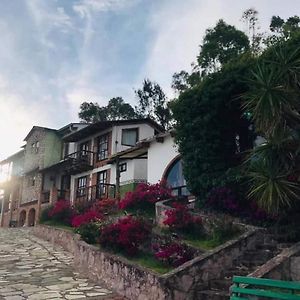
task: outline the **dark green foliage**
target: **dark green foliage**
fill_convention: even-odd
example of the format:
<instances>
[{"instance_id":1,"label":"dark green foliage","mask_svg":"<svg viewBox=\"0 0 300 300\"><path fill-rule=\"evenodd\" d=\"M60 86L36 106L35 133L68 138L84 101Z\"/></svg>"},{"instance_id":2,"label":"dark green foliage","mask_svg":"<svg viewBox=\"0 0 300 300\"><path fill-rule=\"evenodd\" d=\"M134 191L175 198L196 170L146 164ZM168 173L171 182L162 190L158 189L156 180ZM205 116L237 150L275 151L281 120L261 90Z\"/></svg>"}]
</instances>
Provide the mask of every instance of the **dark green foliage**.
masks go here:
<instances>
[{"instance_id":1,"label":"dark green foliage","mask_svg":"<svg viewBox=\"0 0 300 300\"><path fill-rule=\"evenodd\" d=\"M49 215L49 213L53 208L52 204L51 206L49 206L46 208L42 210L40 218L40 223L43 223L52 219Z\"/></svg>"},{"instance_id":2,"label":"dark green foliage","mask_svg":"<svg viewBox=\"0 0 300 300\"><path fill-rule=\"evenodd\" d=\"M168 105L168 100L160 85L155 82L151 82L149 79L145 79L142 88L135 91L136 96L138 100L138 105L136 108L136 112L138 116L143 117L149 117L156 121L164 128L167 129L169 128L172 117L171 112Z\"/></svg>"},{"instance_id":3,"label":"dark green foliage","mask_svg":"<svg viewBox=\"0 0 300 300\"><path fill-rule=\"evenodd\" d=\"M250 66L253 64L253 59L249 57L244 57L239 60L226 66L222 70L207 77L199 85L185 91L174 103L172 107L176 122L176 140L179 146L179 150L182 155L184 163L184 173L191 191L196 195L204 197L211 188L218 186L223 186L228 181L228 177L227 173L240 162L238 153L248 149L252 146L253 136L249 126L251 125L247 117L242 111L239 96L247 90L247 85L242 79L248 74ZM239 138L238 143L236 139L237 135Z\"/></svg>"},{"instance_id":4,"label":"dark green foliage","mask_svg":"<svg viewBox=\"0 0 300 300\"><path fill-rule=\"evenodd\" d=\"M91 103L86 102L82 103L80 107L79 118L84 121L94 123L92 122L111 120L121 120L132 119L136 117L136 113L130 104L125 102L122 97L117 97L110 99L107 106L100 107L98 103L89 102Z\"/></svg>"},{"instance_id":5,"label":"dark green foliage","mask_svg":"<svg viewBox=\"0 0 300 300\"><path fill-rule=\"evenodd\" d=\"M242 31L238 30L233 26L226 24L223 20L219 20L215 27L211 29L207 29L206 34L203 40L200 53L197 59L200 67L204 72L206 74L217 71L221 66L225 64L234 59L249 49L249 42L248 38Z\"/></svg>"},{"instance_id":6,"label":"dark green foliage","mask_svg":"<svg viewBox=\"0 0 300 300\"><path fill-rule=\"evenodd\" d=\"M98 224L94 222L89 222L91 223L83 224L80 227L76 228L75 232L81 235L81 239L90 244L96 244L100 235L100 233L99 224Z\"/></svg>"},{"instance_id":7,"label":"dark green foliage","mask_svg":"<svg viewBox=\"0 0 300 300\"><path fill-rule=\"evenodd\" d=\"M278 214L288 210L295 205L300 191L299 179L299 149L300 141L299 137L300 109L299 99L300 95L299 89L300 75L300 35L296 36L287 41L283 41L269 48L260 58L257 66L251 74L249 81L250 90L244 95L245 103L245 110L251 114L256 128L260 135L265 138L265 143L252 151L250 156L246 163L250 187L248 197L258 202L260 206L269 212Z\"/></svg>"}]
</instances>

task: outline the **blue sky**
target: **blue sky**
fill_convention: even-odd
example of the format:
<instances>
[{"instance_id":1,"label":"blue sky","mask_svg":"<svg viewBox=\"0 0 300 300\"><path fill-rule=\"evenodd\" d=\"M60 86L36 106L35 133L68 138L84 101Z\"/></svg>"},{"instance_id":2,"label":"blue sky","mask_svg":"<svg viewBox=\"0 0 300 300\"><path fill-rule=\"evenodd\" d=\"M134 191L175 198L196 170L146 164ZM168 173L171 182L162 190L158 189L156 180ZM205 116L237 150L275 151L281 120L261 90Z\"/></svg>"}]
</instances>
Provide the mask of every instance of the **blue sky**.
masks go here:
<instances>
[{"instance_id":1,"label":"blue sky","mask_svg":"<svg viewBox=\"0 0 300 300\"><path fill-rule=\"evenodd\" d=\"M121 96L130 103L135 104L134 89L140 88L143 78L149 78L158 82L171 98L172 92L170 87L172 74L183 69L189 70L199 51L199 45L207 28L212 26L221 18L243 30L244 26L240 20L243 10L253 7L259 11L261 30L267 30L271 15L279 15L284 18L300 13L300 1L292 0L171 0L17 0L2 0L0 14L0 35L1 39L0 58L0 135L2 140L0 154L1 159L17 151L22 144L22 140L33 125L37 125L58 128L69 122L76 122L80 103L84 101L97 101L102 105L106 105L109 99L116 96Z\"/></svg>"}]
</instances>

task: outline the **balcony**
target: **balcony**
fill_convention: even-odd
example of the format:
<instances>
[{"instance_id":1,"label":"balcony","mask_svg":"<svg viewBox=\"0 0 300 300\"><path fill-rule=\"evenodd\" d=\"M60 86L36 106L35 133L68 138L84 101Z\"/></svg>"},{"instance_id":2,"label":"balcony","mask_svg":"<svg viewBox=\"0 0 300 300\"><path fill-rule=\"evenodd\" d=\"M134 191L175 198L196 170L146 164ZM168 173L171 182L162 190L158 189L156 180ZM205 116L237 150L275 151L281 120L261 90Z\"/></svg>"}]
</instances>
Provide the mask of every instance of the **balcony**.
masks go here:
<instances>
[{"instance_id":1,"label":"balcony","mask_svg":"<svg viewBox=\"0 0 300 300\"><path fill-rule=\"evenodd\" d=\"M79 188L76 190L75 199L75 203L84 205L87 204L87 205L96 201L97 200L99 200L107 198L115 198L116 190L116 188L114 184L100 184L96 185Z\"/></svg>"},{"instance_id":2,"label":"balcony","mask_svg":"<svg viewBox=\"0 0 300 300\"><path fill-rule=\"evenodd\" d=\"M52 187L50 190L44 191L42 192L41 197L41 204L45 204L48 203L52 204L61 199L69 200L70 198L70 192L69 190L65 190L57 189L56 187Z\"/></svg>"},{"instance_id":3,"label":"balcony","mask_svg":"<svg viewBox=\"0 0 300 300\"><path fill-rule=\"evenodd\" d=\"M95 153L91 151L84 150L80 150L80 151L75 152L65 156L63 161L67 161L69 162L66 167L66 171L68 175L73 175L93 169Z\"/></svg>"}]
</instances>

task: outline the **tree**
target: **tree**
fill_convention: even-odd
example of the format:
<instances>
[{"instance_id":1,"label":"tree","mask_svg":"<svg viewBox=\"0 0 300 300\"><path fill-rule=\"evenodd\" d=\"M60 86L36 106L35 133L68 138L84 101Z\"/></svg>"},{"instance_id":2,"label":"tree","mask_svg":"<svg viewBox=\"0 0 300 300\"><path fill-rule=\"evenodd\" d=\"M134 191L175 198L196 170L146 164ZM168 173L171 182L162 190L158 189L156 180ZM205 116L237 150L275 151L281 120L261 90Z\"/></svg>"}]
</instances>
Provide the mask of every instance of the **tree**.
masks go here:
<instances>
[{"instance_id":1,"label":"tree","mask_svg":"<svg viewBox=\"0 0 300 300\"><path fill-rule=\"evenodd\" d=\"M286 42L282 42L268 49L260 59L249 80L250 89L244 96L245 102L244 109L251 114L257 131L260 135L264 136L266 142L252 150L251 154L246 162L247 170L250 186L248 197L251 199L255 199L262 207L268 211L276 214L285 211L295 204L300 191L300 187L298 179L300 174L299 166L300 160L299 154L300 140L299 131L300 133L300 105L299 100L300 94L299 90L300 74L300 36Z\"/></svg>"},{"instance_id":2,"label":"tree","mask_svg":"<svg viewBox=\"0 0 300 300\"><path fill-rule=\"evenodd\" d=\"M212 188L222 186L230 180L228 175L234 167L238 165L240 161L240 154L244 151L252 147L253 141L253 133L251 129L251 123L246 114L243 113L239 96L249 88L243 79L249 71L250 67L253 63L253 58L250 56L245 56L236 61L233 61L225 66L218 72L211 74L203 79L200 84L186 90L176 99L172 105L172 109L175 119L176 139L184 164L184 173L189 187L192 192L203 200Z\"/></svg>"},{"instance_id":3,"label":"tree","mask_svg":"<svg viewBox=\"0 0 300 300\"><path fill-rule=\"evenodd\" d=\"M106 106L100 107L98 103L94 102L83 102L80 106L79 118L84 121L93 123L98 121L115 120L123 120L132 119L136 117L136 113L130 104L125 102L122 97L117 97L109 100L108 105Z\"/></svg>"},{"instance_id":4,"label":"tree","mask_svg":"<svg viewBox=\"0 0 300 300\"><path fill-rule=\"evenodd\" d=\"M103 121L107 120L107 113L105 107L100 107L98 103L94 102L83 102L80 106L80 110L78 115L81 120L89 123L93 123L99 121Z\"/></svg>"},{"instance_id":5,"label":"tree","mask_svg":"<svg viewBox=\"0 0 300 300\"><path fill-rule=\"evenodd\" d=\"M117 97L109 100L109 102L107 106L107 119L110 120L117 120L132 119L136 117L136 114L133 108L129 103L125 103L125 102L122 97Z\"/></svg>"},{"instance_id":6,"label":"tree","mask_svg":"<svg viewBox=\"0 0 300 300\"><path fill-rule=\"evenodd\" d=\"M295 16L290 17L286 20L285 20L278 16L273 16L271 20L270 26L270 30L273 34L267 37L264 42L267 46L271 46L283 41L286 41L298 34L300 31L300 20L299 16L295 15Z\"/></svg>"},{"instance_id":7,"label":"tree","mask_svg":"<svg viewBox=\"0 0 300 300\"><path fill-rule=\"evenodd\" d=\"M259 28L258 23L258 11L253 8L249 8L243 12L242 19L243 22L246 23L248 36L251 42L251 51L256 54L258 54L260 50L260 45L262 40L262 36L263 35L258 32Z\"/></svg>"},{"instance_id":8,"label":"tree","mask_svg":"<svg viewBox=\"0 0 300 300\"><path fill-rule=\"evenodd\" d=\"M246 52L249 48L249 39L242 31L238 30L233 26L226 24L222 19L218 21L215 27L211 29L207 29L203 42L200 53L197 59L198 63L204 74L212 73L220 69L222 65L223 65L236 58L242 53Z\"/></svg>"},{"instance_id":9,"label":"tree","mask_svg":"<svg viewBox=\"0 0 300 300\"><path fill-rule=\"evenodd\" d=\"M167 129L170 127L170 123L172 118L167 98L161 87L157 83L153 82L152 83L149 79L145 79L142 88L135 91L136 96L138 100L138 105L136 108L136 112L138 116L143 117L149 117L153 119L159 123L163 128Z\"/></svg>"}]
</instances>

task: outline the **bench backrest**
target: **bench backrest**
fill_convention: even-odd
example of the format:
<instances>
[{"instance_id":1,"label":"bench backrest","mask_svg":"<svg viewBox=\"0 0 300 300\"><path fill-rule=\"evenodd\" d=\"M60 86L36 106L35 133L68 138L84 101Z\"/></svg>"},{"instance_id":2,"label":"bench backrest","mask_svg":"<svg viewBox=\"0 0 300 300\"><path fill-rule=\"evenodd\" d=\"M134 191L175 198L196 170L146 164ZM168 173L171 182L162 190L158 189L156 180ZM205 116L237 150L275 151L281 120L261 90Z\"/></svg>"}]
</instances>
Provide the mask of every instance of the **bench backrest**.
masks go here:
<instances>
[{"instance_id":1,"label":"bench backrest","mask_svg":"<svg viewBox=\"0 0 300 300\"><path fill-rule=\"evenodd\" d=\"M300 282L285 281L268 279L262 278L246 277L240 276L234 276L233 279L234 284L231 289L231 300L244 300L254 296L268 298L288 300L300 300Z\"/></svg>"}]
</instances>

